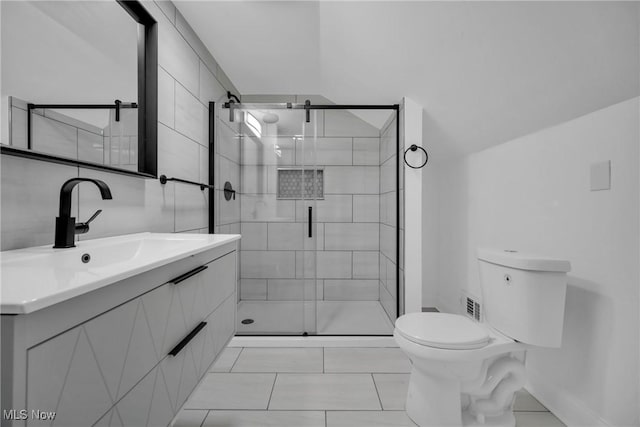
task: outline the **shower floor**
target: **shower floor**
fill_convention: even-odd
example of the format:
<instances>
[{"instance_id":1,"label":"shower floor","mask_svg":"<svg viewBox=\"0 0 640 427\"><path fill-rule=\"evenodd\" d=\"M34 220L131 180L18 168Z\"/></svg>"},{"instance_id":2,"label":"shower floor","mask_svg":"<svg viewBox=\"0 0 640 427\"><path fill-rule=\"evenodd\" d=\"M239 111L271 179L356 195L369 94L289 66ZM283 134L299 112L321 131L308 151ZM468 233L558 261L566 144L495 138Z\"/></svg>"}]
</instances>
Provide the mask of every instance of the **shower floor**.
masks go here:
<instances>
[{"instance_id":1,"label":"shower floor","mask_svg":"<svg viewBox=\"0 0 640 427\"><path fill-rule=\"evenodd\" d=\"M379 301L317 301L317 335L391 335L394 327ZM313 302L307 302L303 304L299 301L240 301L238 308L238 317L237 334L264 334L268 335L299 334L303 331L303 316L307 316L308 320L307 324L313 324ZM252 324L241 324L242 319L254 319Z\"/></svg>"}]
</instances>

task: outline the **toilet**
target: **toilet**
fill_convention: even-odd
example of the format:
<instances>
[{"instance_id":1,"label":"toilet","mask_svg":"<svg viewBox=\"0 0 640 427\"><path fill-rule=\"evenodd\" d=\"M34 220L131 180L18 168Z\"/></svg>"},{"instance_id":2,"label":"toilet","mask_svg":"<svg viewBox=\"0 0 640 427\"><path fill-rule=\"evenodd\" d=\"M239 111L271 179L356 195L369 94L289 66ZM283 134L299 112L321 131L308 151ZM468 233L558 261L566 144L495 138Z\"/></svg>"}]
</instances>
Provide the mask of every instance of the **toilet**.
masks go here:
<instances>
[{"instance_id":1,"label":"toilet","mask_svg":"<svg viewBox=\"0 0 640 427\"><path fill-rule=\"evenodd\" d=\"M524 360L527 349L539 347L557 348L561 346L567 279L566 275L571 269L568 261L502 250L478 249L478 255L484 317L481 323L463 315L440 313L408 313L396 320L394 334L395 341L413 362L406 404L407 415L419 426L516 426L512 408L515 392L525 385L526 377Z\"/></svg>"}]
</instances>

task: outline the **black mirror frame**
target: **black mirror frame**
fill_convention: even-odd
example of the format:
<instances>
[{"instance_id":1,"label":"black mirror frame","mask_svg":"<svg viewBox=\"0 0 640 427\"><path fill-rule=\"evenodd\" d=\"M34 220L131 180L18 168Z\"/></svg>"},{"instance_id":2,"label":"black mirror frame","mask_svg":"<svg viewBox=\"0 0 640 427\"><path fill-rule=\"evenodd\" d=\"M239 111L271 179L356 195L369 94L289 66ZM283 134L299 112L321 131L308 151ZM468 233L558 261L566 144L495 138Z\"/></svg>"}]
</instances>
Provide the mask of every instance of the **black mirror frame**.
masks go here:
<instances>
[{"instance_id":1,"label":"black mirror frame","mask_svg":"<svg viewBox=\"0 0 640 427\"><path fill-rule=\"evenodd\" d=\"M106 171L126 175L150 178L157 178L157 104L158 78L158 33L157 22L138 0L115 0L133 19L144 27L144 31L139 31L138 45L138 172L99 164L16 148L0 143L0 153L15 156Z\"/></svg>"}]
</instances>

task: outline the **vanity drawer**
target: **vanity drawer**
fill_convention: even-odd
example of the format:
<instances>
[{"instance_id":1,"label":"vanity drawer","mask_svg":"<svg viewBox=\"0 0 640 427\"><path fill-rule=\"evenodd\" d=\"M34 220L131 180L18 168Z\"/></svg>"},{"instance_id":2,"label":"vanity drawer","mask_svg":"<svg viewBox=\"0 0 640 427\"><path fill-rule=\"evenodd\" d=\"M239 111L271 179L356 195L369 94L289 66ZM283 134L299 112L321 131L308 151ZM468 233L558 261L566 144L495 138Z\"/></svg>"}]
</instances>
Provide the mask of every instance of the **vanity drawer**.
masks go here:
<instances>
[{"instance_id":1,"label":"vanity drawer","mask_svg":"<svg viewBox=\"0 0 640 427\"><path fill-rule=\"evenodd\" d=\"M162 359L184 336L201 322L235 290L235 252L181 274L168 283L142 296L142 302L149 324L158 359Z\"/></svg>"}]
</instances>

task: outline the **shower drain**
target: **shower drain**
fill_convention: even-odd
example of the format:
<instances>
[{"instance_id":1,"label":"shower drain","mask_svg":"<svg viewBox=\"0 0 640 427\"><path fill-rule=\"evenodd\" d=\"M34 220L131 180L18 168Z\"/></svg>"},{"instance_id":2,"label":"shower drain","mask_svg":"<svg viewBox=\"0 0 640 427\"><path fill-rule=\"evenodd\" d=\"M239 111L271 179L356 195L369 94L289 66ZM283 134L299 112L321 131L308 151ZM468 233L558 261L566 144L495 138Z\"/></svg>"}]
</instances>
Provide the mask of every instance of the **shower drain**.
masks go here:
<instances>
[{"instance_id":1,"label":"shower drain","mask_svg":"<svg viewBox=\"0 0 640 427\"><path fill-rule=\"evenodd\" d=\"M247 318L249 319L243 319L241 322L241 323L246 325L254 323L254 319L253 319Z\"/></svg>"}]
</instances>

